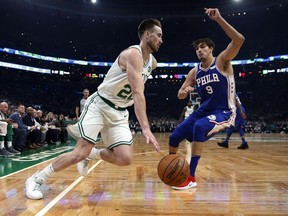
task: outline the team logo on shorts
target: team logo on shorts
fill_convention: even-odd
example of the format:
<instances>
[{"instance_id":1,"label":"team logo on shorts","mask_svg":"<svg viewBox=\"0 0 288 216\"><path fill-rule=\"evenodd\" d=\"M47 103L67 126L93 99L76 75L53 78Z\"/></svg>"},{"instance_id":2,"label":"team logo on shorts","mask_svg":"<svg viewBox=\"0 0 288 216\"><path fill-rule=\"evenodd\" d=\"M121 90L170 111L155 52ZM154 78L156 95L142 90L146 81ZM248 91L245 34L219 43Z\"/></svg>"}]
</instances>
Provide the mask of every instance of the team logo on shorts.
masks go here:
<instances>
[{"instance_id":1,"label":"team logo on shorts","mask_svg":"<svg viewBox=\"0 0 288 216\"><path fill-rule=\"evenodd\" d=\"M214 115L210 115L206 117L211 120L216 120L216 116Z\"/></svg>"}]
</instances>

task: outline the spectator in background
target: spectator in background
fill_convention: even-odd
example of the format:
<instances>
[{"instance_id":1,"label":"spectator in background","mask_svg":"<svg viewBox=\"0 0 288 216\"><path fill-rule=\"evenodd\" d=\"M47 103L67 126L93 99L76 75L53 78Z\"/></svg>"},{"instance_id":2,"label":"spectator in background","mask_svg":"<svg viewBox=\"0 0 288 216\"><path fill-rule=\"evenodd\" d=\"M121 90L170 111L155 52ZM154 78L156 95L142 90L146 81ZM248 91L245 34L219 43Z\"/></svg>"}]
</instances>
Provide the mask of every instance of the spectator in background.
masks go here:
<instances>
[{"instance_id":1,"label":"spectator in background","mask_svg":"<svg viewBox=\"0 0 288 216\"><path fill-rule=\"evenodd\" d=\"M48 130L48 123L46 121L46 116L44 115L43 114L42 110L38 110L37 112L37 116L35 118L36 122L39 123L40 127L41 135L41 143L42 145L45 144L46 136L46 134Z\"/></svg>"},{"instance_id":2,"label":"spectator in background","mask_svg":"<svg viewBox=\"0 0 288 216\"><path fill-rule=\"evenodd\" d=\"M67 126L67 124L63 114L59 114L57 119L54 124L56 128L60 129L60 133L59 136L60 140L62 143L66 143L68 139L68 133L66 128Z\"/></svg>"},{"instance_id":3,"label":"spectator in background","mask_svg":"<svg viewBox=\"0 0 288 216\"><path fill-rule=\"evenodd\" d=\"M0 156L11 157L9 156L14 156L14 154L18 154L22 153L18 151L13 148L12 143L13 136L13 132L12 128L17 128L18 126L18 124L13 122L12 120L7 118L8 110L8 103L4 102L0 103ZM7 142L7 150L5 147L5 138Z\"/></svg>"},{"instance_id":4,"label":"spectator in background","mask_svg":"<svg viewBox=\"0 0 288 216\"><path fill-rule=\"evenodd\" d=\"M26 146L29 148L34 149L39 147L40 145L41 147L41 133L39 125L36 125L35 116L37 115L37 111L31 107L28 107L27 109L27 113L25 113L22 117L22 122L26 125L30 127L33 127L33 129L29 130L28 134L26 138Z\"/></svg>"},{"instance_id":5,"label":"spectator in background","mask_svg":"<svg viewBox=\"0 0 288 216\"><path fill-rule=\"evenodd\" d=\"M47 114L46 122L48 126L48 130L46 136L46 140L48 144L54 144L58 142L59 140L60 131L58 127L57 129L54 123L58 120L57 119L52 111Z\"/></svg>"},{"instance_id":6,"label":"spectator in background","mask_svg":"<svg viewBox=\"0 0 288 216\"><path fill-rule=\"evenodd\" d=\"M86 87L83 91L83 96L78 102L76 105L75 111L76 119L77 120L79 120L79 118L84 108L85 103L87 99L88 98L90 93L88 89Z\"/></svg>"},{"instance_id":7,"label":"spectator in background","mask_svg":"<svg viewBox=\"0 0 288 216\"><path fill-rule=\"evenodd\" d=\"M16 150L21 152L27 149L25 145L26 138L28 134L28 131L32 130L36 128L35 126L28 126L24 124L22 120L22 116L25 112L25 107L23 104L19 104L17 111L16 111L9 116L9 118L13 120L13 122L18 124L18 128L13 128L13 133L14 133L12 145Z\"/></svg>"}]
</instances>

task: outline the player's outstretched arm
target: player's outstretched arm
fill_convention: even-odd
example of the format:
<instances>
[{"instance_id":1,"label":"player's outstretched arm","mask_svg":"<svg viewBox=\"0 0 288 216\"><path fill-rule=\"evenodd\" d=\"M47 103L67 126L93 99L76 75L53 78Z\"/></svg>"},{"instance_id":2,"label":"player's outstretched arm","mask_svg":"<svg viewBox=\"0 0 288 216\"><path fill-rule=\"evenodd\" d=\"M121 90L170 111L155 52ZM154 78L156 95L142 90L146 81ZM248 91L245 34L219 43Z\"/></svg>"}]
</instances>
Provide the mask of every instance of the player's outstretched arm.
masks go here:
<instances>
[{"instance_id":1,"label":"player's outstretched arm","mask_svg":"<svg viewBox=\"0 0 288 216\"><path fill-rule=\"evenodd\" d=\"M178 92L178 95L177 95L179 99L183 99L187 98L188 94L192 93L195 90L193 86L194 86L195 82L195 74L196 68L193 68L188 74L185 81L184 82Z\"/></svg>"},{"instance_id":2,"label":"player's outstretched arm","mask_svg":"<svg viewBox=\"0 0 288 216\"><path fill-rule=\"evenodd\" d=\"M236 57L241 47L245 40L244 36L240 33L225 20L221 15L218 9L216 8L204 8L205 12L208 16L211 19L217 22L231 40L227 47L218 57L219 58L220 58L224 61L229 61Z\"/></svg>"},{"instance_id":3,"label":"player's outstretched arm","mask_svg":"<svg viewBox=\"0 0 288 216\"><path fill-rule=\"evenodd\" d=\"M144 83L142 78L143 62L142 56L138 49L128 49L125 54L126 62L126 70L128 75L128 79L131 87L133 99L134 101L134 110L140 125L141 125L142 131L147 143L152 143L157 151L160 151L160 147L156 139L152 133L151 131L146 112L146 100L144 94Z\"/></svg>"}]
</instances>

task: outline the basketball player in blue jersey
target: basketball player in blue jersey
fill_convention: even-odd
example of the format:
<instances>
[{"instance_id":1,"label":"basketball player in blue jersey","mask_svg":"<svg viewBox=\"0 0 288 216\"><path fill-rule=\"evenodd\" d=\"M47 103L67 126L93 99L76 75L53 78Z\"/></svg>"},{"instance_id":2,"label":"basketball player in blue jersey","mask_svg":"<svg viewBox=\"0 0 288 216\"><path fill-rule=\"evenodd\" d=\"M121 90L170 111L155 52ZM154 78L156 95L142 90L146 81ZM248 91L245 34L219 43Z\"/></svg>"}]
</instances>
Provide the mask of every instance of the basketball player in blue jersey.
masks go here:
<instances>
[{"instance_id":1,"label":"basketball player in blue jersey","mask_svg":"<svg viewBox=\"0 0 288 216\"><path fill-rule=\"evenodd\" d=\"M46 180L57 172L66 168L71 165L78 163L78 170L81 175L87 175L87 160L88 154L91 159L98 158L119 166L128 166L132 162L133 150L132 146L133 142L132 134L129 127L128 120L129 113L126 107L134 104L135 113L142 129L142 133L145 137L147 143L152 143L158 152L160 149L159 144L151 131L146 112L146 102L144 94L144 84L153 70L157 67L157 62L152 53L158 51L162 43L162 27L160 22L155 19L146 19L141 22L138 28L138 35L140 40L140 44L131 46L121 52L109 70L104 80L99 86L97 91L88 98L85 104L84 109L77 124L67 128L69 134L78 141L73 151L60 156L45 168L41 171L36 173L26 180L26 196L31 199L42 199L43 197L40 187ZM100 149L93 148L100 131L106 148Z\"/></svg>"},{"instance_id":2,"label":"basketball player in blue jersey","mask_svg":"<svg viewBox=\"0 0 288 216\"><path fill-rule=\"evenodd\" d=\"M223 129L228 128L233 125L236 117L235 96L235 83L234 79L233 68L230 61L236 56L245 40L243 36L224 19L217 8L205 8L205 13L220 26L231 40L227 47L217 57L213 57L214 43L210 38L202 38L193 42L193 46L195 50L200 63L191 70L188 74L185 81L178 92L178 99L185 99L189 94L195 90L193 86L196 84L196 88L198 93L201 98L201 103L199 108L185 119L174 131L169 138L169 154L176 154L180 142L186 139L192 143L192 155L190 165L190 177L182 184L178 186L173 186L173 189L180 190L188 189L197 186L195 178L195 171L202 152L204 142L210 138L216 133Z\"/></svg>"},{"instance_id":3,"label":"basketball player in blue jersey","mask_svg":"<svg viewBox=\"0 0 288 216\"><path fill-rule=\"evenodd\" d=\"M235 126L241 138L242 142L242 144L236 148L240 149L248 149L249 147L247 142L245 138L245 134L243 128L245 125L246 114L245 109L239 98L237 94L236 93L235 99L236 97L236 109L237 107L236 113ZM222 142L218 142L217 144L221 147L228 148L229 146L229 140L234 130L234 126L232 126L228 129L226 139Z\"/></svg>"}]
</instances>

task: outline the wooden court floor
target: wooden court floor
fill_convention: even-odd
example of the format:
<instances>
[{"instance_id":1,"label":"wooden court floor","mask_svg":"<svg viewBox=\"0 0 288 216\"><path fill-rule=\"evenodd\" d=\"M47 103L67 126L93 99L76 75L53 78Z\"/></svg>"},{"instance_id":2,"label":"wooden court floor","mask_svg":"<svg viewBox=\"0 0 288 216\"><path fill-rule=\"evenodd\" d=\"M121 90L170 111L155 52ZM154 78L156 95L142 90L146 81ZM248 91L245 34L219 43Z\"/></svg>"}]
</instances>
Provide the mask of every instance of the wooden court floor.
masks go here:
<instances>
[{"instance_id":1,"label":"wooden court floor","mask_svg":"<svg viewBox=\"0 0 288 216\"><path fill-rule=\"evenodd\" d=\"M50 163L52 159L48 159L39 163L0 178L0 215L19 215L23 216L38 215L56 216L60 215L71 216L75 215L122 216L159 215L157 216L224 215L240 216L245 215L288 215L288 135L272 134L261 134L247 135L247 139L250 146L249 150L239 150L235 148L241 143L238 134L233 134L228 149L218 148L217 143L226 134L218 135L206 143L196 174L198 187L184 191L176 191L161 182L157 175L157 165L160 159L167 154L167 145L169 134L155 134L162 147L161 152L157 153L150 144L146 144L142 136L136 133L134 148L134 159L133 164L127 167L117 167L101 160L90 162L89 174L85 177L80 177L75 165L68 168L58 173L41 187L45 196L43 200L30 200L25 197L25 180L36 171L42 169ZM185 154L184 142L180 147L179 154Z\"/></svg>"}]
</instances>

